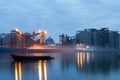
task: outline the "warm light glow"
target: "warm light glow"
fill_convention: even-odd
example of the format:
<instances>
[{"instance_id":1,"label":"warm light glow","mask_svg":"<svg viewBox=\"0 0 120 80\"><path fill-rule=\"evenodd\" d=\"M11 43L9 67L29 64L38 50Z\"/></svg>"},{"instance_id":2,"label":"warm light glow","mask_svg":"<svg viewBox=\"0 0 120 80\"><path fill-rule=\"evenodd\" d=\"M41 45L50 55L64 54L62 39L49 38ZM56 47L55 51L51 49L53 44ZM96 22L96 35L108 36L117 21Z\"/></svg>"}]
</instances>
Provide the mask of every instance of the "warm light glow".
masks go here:
<instances>
[{"instance_id":1,"label":"warm light glow","mask_svg":"<svg viewBox=\"0 0 120 80\"><path fill-rule=\"evenodd\" d=\"M34 45L30 47L27 48L30 49L45 49L45 47L43 46L38 45Z\"/></svg>"},{"instance_id":2,"label":"warm light glow","mask_svg":"<svg viewBox=\"0 0 120 80\"><path fill-rule=\"evenodd\" d=\"M43 31L39 30L38 33L41 34L47 34L47 31Z\"/></svg>"},{"instance_id":3,"label":"warm light glow","mask_svg":"<svg viewBox=\"0 0 120 80\"><path fill-rule=\"evenodd\" d=\"M18 75L17 66L17 62L15 62L15 67L14 65L15 69L14 67L15 71L14 69L15 73L15 80L18 80Z\"/></svg>"},{"instance_id":4,"label":"warm light glow","mask_svg":"<svg viewBox=\"0 0 120 80\"><path fill-rule=\"evenodd\" d=\"M18 70L19 68L19 79L22 80L22 75L21 66L21 62L18 63L19 67Z\"/></svg>"},{"instance_id":5,"label":"warm light glow","mask_svg":"<svg viewBox=\"0 0 120 80\"><path fill-rule=\"evenodd\" d=\"M38 61L38 68L39 80L42 80L42 61Z\"/></svg>"},{"instance_id":6,"label":"warm light glow","mask_svg":"<svg viewBox=\"0 0 120 80\"><path fill-rule=\"evenodd\" d=\"M79 53L78 51L77 56L77 61L78 67L81 67L82 69L83 63L83 53Z\"/></svg>"},{"instance_id":7,"label":"warm light glow","mask_svg":"<svg viewBox=\"0 0 120 80\"><path fill-rule=\"evenodd\" d=\"M54 45L50 46L41 46L36 44L27 48L30 49L57 49L57 47L52 46Z\"/></svg>"},{"instance_id":8,"label":"warm light glow","mask_svg":"<svg viewBox=\"0 0 120 80\"><path fill-rule=\"evenodd\" d=\"M21 66L21 62L15 62L14 66L15 64L14 68L15 70L14 69L15 73L15 80L22 80L22 73Z\"/></svg>"},{"instance_id":9,"label":"warm light glow","mask_svg":"<svg viewBox=\"0 0 120 80\"><path fill-rule=\"evenodd\" d=\"M38 33L41 33L43 31L39 30Z\"/></svg>"},{"instance_id":10,"label":"warm light glow","mask_svg":"<svg viewBox=\"0 0 120 80\"><path fill-rule=\"evenodd\" d=\"M47 80L47 72L46 61L44 61L43 65L44 63L44 80Z\"/></svg>"},{"instance_id":11,"label":"warm light glow","mask_svg":"<svg viewBox=\"0 0 120 80\"><path fill-rule=\"evenodd\" d=\"M39 80L47 80L47 72L46 61L43 61L39 60L38 63L38 70Z\"/></svg>"},{"instance_id":12,"label":"warm light glow","mask_svg":"<svg viewBox=\"0 0 120 80\"><path fill-rule=\"evenodd\" d=\"M16 28L15 31L18 32L20 31Z\"/></svg>"}]
</instances>

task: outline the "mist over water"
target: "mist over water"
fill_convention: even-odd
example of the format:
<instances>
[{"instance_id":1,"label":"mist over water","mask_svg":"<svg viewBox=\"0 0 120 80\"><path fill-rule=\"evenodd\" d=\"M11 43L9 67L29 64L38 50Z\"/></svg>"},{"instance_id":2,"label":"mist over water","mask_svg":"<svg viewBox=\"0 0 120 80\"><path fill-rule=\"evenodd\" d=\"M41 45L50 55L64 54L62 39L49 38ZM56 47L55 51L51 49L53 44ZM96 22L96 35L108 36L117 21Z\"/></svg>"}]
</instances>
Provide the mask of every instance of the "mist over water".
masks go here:
<instances>
[{"instance_id":1,"label":"mist over water","mask_svg":"<svg viewBox=\"0 0 120 80\"><path fill-rule=\"evenodd\" d=\"M120 53L112 52L71 52L68 53L29 53L29 55L37 56L46 55L47 55L55 57L55 59L48 61L47 60L43 61L40 60L35 62L14 62L10 55L13 53L0 53L0 80L119 80L120 78L120 58L116 56ZM26 54L24 53L16 53L19 54Z\"/></svg>"}]
</instances>

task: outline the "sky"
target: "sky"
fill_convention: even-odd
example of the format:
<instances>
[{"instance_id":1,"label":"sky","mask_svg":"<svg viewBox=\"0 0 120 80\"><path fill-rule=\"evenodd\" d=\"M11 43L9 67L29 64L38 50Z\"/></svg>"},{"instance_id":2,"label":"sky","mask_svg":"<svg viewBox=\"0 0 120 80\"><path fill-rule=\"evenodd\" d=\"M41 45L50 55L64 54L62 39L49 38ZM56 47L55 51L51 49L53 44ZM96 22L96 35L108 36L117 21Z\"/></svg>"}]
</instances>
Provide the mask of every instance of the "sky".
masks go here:
<instances>
[{"instance_id":1,"label":"sky","mask_svg":"<svg viewBox=\"0 0 120 80\"><path fill-rule=\"evenodd\" d=\"M119 31L120 31L120 0L0 0L0 33L8 33L12 30L16 28L17 28L22 32L31 32L31 34L34 30L36 32L40 30L47 31L47 37L50 36L57 42L59 42L59 35L64 33L69 35L72 36L75 34L75 31L80 30L92 28L96 28L99 29L103 27L106 27L110 29L110 30Z\"/></svg>"}]
</instances>

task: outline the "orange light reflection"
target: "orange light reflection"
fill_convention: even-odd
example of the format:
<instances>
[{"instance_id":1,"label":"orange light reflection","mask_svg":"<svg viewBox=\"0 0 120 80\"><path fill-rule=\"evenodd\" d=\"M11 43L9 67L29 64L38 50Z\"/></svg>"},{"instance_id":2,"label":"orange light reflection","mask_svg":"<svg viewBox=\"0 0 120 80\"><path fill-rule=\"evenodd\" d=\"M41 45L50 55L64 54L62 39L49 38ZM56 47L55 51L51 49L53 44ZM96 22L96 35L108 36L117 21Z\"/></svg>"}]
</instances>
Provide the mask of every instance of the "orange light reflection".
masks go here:
<instances>
[{"instance_id":1,"label":"orange light reflection","mask_svg":"<svg viewBox=\"0 0 120 80\"><path fill-rule=\"evenodd\" d=\"M79 53L78 51L77 56L77 63L79 68L82 68L83 66L83 62L85 58L84 57L84 53Z\"/></svg>"},{"instance_id":2,"label":"orange light reflection","mask_svg":"<svg viewBox=\"0 0 120 80\"><path fill-rule=\"evenodd\" d=\"M22 80L22 73L21 66L21 62L15 62L14 67L15 71L14 69L15 73L15 80Z\"/></svg>"},{"instance_id":3,"label":"orange light reflection","mask_svg":"<svg viewBox=\"0 0 120 80\"><path fill-rule=\"evenodd\" d=\"M38 70L39 80L47 80L47 72L46 61L43 61L39 60L38 63Z\"/></svg>"}]
</instances>

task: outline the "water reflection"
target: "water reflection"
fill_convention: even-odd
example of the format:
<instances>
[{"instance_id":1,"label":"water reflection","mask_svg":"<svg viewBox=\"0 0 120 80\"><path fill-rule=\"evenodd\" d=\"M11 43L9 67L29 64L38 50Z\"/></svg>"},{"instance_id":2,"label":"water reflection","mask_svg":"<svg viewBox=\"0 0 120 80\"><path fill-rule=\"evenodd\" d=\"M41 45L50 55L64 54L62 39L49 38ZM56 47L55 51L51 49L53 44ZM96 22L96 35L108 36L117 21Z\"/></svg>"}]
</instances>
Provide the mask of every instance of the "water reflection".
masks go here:
<instances>
[{"instance_id":1,"label":"water reflection","mask_svg":"<svg viewBox=\"0 0 120 80\"><path fill-rule=\"evenodd\" d=\"M78 52L77 55L77 62L78 68L81 68L82 70L82 68L86 61L88 65L90 63L90 61L94 61L94 53L90 54L92 53L86 52L88 53L82 52Z\"/></svg>"},{"instance_id":2,"label":"water reflection","mask_svg":"<svg viewBox=\"0 0 120 80\"><path fill-rule=\"evenodd\" d=\"M47 80L47 72L46 61L43 61L39 60L38 63L38 68L39 80Z\"/></svg>"},{"instance_id":3,"label":"water reflection","mask_svg":"<svg viewBox=\"0 0 120 80\"><path fill-rule=\"evenodd\" d=\"M114 53L115 54L111 53L102 53L96 52L98 53L92 52L78 52L75 54L62 54L61 60L62 70L64 71L72 69L70 68L77 69L78 72L84 72L88 74L89 73L94 73L92 74L97 73L102 73L106 74L111 72L112 71L120 68L120 63L118 59L116 58L116 54Z\"/></svg>"},{"instance_id":4,"label":"water reflection","mask_svg":"<svg viewBox=\"0 0 120 80\"><path fill-rule=\"evenodd\" d=\"M33 72L36 71L35 74L37 75L36 73L38 73L38 79L37 80L47 80L47 66L46 66L47 61L46 60L43 61L43 60L39 60L35 66L33 65L33 62L32 65L29 66L34 66L33 68L35 69L33 69L34 71ZM14 62L14 77L15 77L15 80L21 80L25 78L22 78L22 74L25 70L22 68L22 65L25 66L25 63L22 63L22 62ZM37 68L36 68L36 65L37 65ZM31 70L32 70L32 69ZM37 70L37 71L36 71Z\"/></svg>"},{"instance_id":5,"label":"water reflection","mask_svg":"<svg viewBox=\"0 0 120 80\"><path fill-rule=\"evenodd\" d=\"M119 80L120 78L120 58L118 58L116 57L117 53L111 52L112 53L104 52L78 52L72 53L73 52L69 53L54 53L56 54L51 53L47 54L37 53L32 53L29 55L47 55L54 56L55 58L54 60L48 61L42 61L40 60L36 62L14 62L14 65L12 61L13 60L10 55L6 54L0 56L1 57L3 57L0 60L0 80L37 80L82 80Z\"/></svg>"},{"instance_id":6,"label":"water reflection","mask_svg":"<svg viewBox=\"0 0 120 80\"><path fill-rule=\"evenodd\" d=\"M22 73L21 62L15 62L14 65L14 69L15 73L14 71L15 75L15 80L22 80Z\"/></svg>"}]
</instances>

